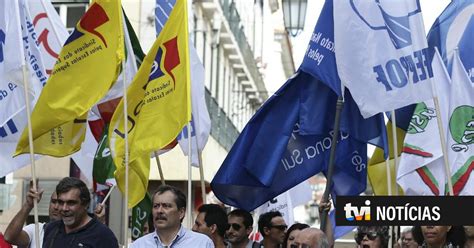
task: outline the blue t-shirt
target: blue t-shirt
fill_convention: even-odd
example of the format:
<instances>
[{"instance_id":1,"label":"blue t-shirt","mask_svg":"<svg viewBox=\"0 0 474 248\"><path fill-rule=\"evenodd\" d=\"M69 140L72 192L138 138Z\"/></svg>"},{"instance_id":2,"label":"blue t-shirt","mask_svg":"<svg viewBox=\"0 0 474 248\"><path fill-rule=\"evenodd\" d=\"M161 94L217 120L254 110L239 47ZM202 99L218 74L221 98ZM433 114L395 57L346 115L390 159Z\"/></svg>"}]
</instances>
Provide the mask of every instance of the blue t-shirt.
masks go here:
<instances>
[{"instance_id":1,"label":"blue t-shirt","mask_svg":"<svg viewBox=\"0 0 474 248\"><path fill-rule=\"evenodd\" d=\"M84 226L75 232L66 233L63 221L61 220L49 223L45 228L43 248L62 248L66 247L70 248L75 247L94 247L100 248L107 247L114 248L118 247L118 242L112 231L106 226L98 221L94 217Z\"/></svg>"}]
</instances>

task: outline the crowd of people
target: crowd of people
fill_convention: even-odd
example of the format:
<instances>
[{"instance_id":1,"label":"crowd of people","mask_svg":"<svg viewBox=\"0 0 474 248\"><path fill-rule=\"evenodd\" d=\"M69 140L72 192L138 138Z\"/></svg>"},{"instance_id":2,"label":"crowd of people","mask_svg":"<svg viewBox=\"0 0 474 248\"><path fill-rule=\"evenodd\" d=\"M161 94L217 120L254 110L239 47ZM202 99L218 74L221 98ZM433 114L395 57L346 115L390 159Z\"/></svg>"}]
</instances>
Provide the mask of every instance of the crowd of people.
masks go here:
<instances>
[{"instance_id":1,"label":"crowd of people","mask_svg":"<svg viewBox=\"0 0 474 248\"><path fill-rule=\"evenodd\" d=\"M235 248L271 248L275 247L290 248L325 248L335 246L331 231L327 235L321 230L302 223L295 223L289 227L280 212L274 211L261 214L258 220L258 230L263 239L259 242L249 239L253 231L254 220L251 213L242 209L234 209L228 213L222 206L215 204L205 204L200 206L191 231L182 226L186 211L186 195L179 189L169 185L161 185L152 196L152 216L147 233L130 244L131 248L155 247L178 248L198 247ZM119 247L118 241L114 234L104 223L105 207L99 203L92 215L87 212L91 201L90 193L84 182L77 178L67 177L59 182L50 198L48 223L39 223L39 245L46 248L65 247ZM392 247L410 248L415 247L474 247L474 227L450 226L417 226L402 230L399 240ZM34 190L31 185L25 201L21 208L11 221L5 231L4 236L0 233L0 247L11 247L10 244L20 247L36 247L35 224L23 226L35 202L42 199L43 190ZM359 248L384 248L389 246L390 235L388 226L359 226L354 238ZM323 207L330 207L330 204L322 204Z\"/></svg>"}]
</instances>

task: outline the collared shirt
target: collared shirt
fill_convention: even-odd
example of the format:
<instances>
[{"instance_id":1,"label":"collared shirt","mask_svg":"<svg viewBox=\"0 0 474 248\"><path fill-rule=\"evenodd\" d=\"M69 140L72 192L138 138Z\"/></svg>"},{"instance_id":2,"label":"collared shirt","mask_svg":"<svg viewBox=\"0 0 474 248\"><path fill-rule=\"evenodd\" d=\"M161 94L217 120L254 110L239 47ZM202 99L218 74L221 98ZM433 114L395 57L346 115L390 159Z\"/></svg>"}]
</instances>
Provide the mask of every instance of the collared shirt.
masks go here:
<instances>
[{"instance_id":1,"label":"collared shirt","mask_svg":"<svg viewBox=\"0 0 474 248\"><path fill-rule=\"evenodd\" d=\"M246 246L244 247L247 248L260 247L260 244L259 243L255 241L249 240ZM231 248L233 247L231 243L228 243L227 248Z\"/></svg>"},{"instance_id":2,"label":"collared shirt","mask_svg":"<svg viewBox=\"0 0 474 248\"><path fill-rule=\"evenodd\" d=\"M66 234L64 224L62 220L52 222L46 225L44 236L43 248L62 248L66 247L70 248L75 247L94 247L101 248L103 247L118 248L118 242L114 234L108 227L101 223L96 218L92 218L87 224L78 230Z\"/></svg>"},{"instance_id":3,"label":"collared shirt","mask_svg":"<svg viewBox=\"0 0 474 248\"><path fill-rule=\"evenodd\" d=\"M209 248L214 248L214 244L210 238L203 234L191 231L181 226L176 236L173 240L170 245L166 246L162 243L156 231L148 234L134 241L128 248L186 248L192 247Z\"/></svg>"}]
</instances>

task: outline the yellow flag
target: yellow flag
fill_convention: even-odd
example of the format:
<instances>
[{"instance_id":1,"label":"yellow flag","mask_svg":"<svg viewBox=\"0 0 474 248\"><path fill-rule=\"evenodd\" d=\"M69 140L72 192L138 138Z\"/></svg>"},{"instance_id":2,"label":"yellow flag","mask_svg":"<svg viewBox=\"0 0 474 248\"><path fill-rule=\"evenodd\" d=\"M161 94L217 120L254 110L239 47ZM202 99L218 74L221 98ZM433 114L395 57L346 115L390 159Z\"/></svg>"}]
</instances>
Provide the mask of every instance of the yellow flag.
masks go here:
<instances>
[{"instance_id":1,"label":"yellow flag","mask_svg":"<svg viewBox=\"0 0 474 248\"><path fill-rule=\"evenodd\" d=\"M116 80L120 70L121 62L124 57L124 42L121 4L121 0L95 0L78 23L74 31L67 40L59 55L51 76L44 87L31 116L35 153L56 156L66 156L80 149L85 126L83 122L89 109L103 97ZM29 152L28 139L28 130L24 129L17 146L16 155ZM61 143L59 137L62 136Z\"/></svg>"},{"instance_id":2,"label":"yellow flag","mask_svg":"<svg viewBox=\"0 0 474 248\"><path fill-rule=\"evenodd\" d=\"M387 180L387 168L386 163L384 157L384 152L382 148L377 147L369 161L368 166L368 177L375 195L388 195ZM388 121L386 127L387 133L388 135L389 153L390 160L389 160L391 183L392 194L395 195L396 193L395 189L396 185L396 173L394 163L394 153L393 144L392 125L391 121ZM404 130L397 127L397 146L398 156L399 158L402 151L404 138L406 133ZM399 191L397 195L403 195L402 188L398 186Z\"/></svg>"},{"instance_id":3,"label":"yellow flag","mask_svg":"<svg viewBox=\"0 0 474 248\"><path fill-rule=\"evenodd\" d=\"M190 97L190 75L187 18L187 6L185 0L178 0L170 14L169 18L152 47L149 51L127 91L127 106L128 132L130 179L128 208L135 206L144 196L147 189L149 173L149 158L152 151L158 150L170 143L190 120L191 116ZM118 186L124 193L124 177L125 165L124 161L125 147L124 132L125 134L123 110L124 104L122 99L112 118L109 132L110 146L113 158L117 168L115 175Z\"/></svg>"}]
</instances>

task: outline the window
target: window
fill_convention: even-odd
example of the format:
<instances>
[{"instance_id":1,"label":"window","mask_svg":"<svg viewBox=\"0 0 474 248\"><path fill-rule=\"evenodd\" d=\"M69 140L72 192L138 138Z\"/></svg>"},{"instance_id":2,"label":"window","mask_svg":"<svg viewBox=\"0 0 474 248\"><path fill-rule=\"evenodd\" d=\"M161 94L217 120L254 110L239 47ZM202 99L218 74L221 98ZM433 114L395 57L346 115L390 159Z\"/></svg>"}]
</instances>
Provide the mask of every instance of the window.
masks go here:
<instances>
[{"instance_id":1,"label":"window","mask_svg":"<svg viewBox=\"0 0 474 248\"><path fill-rule=\"evenodd\" d=\"M80 19L87 9L89 2L90 1L52 1L53 4L55 9L58 13L63 23L65 23L66 27L69 32L73 31L77 23Z\"/></svg>"}]
</instances>

